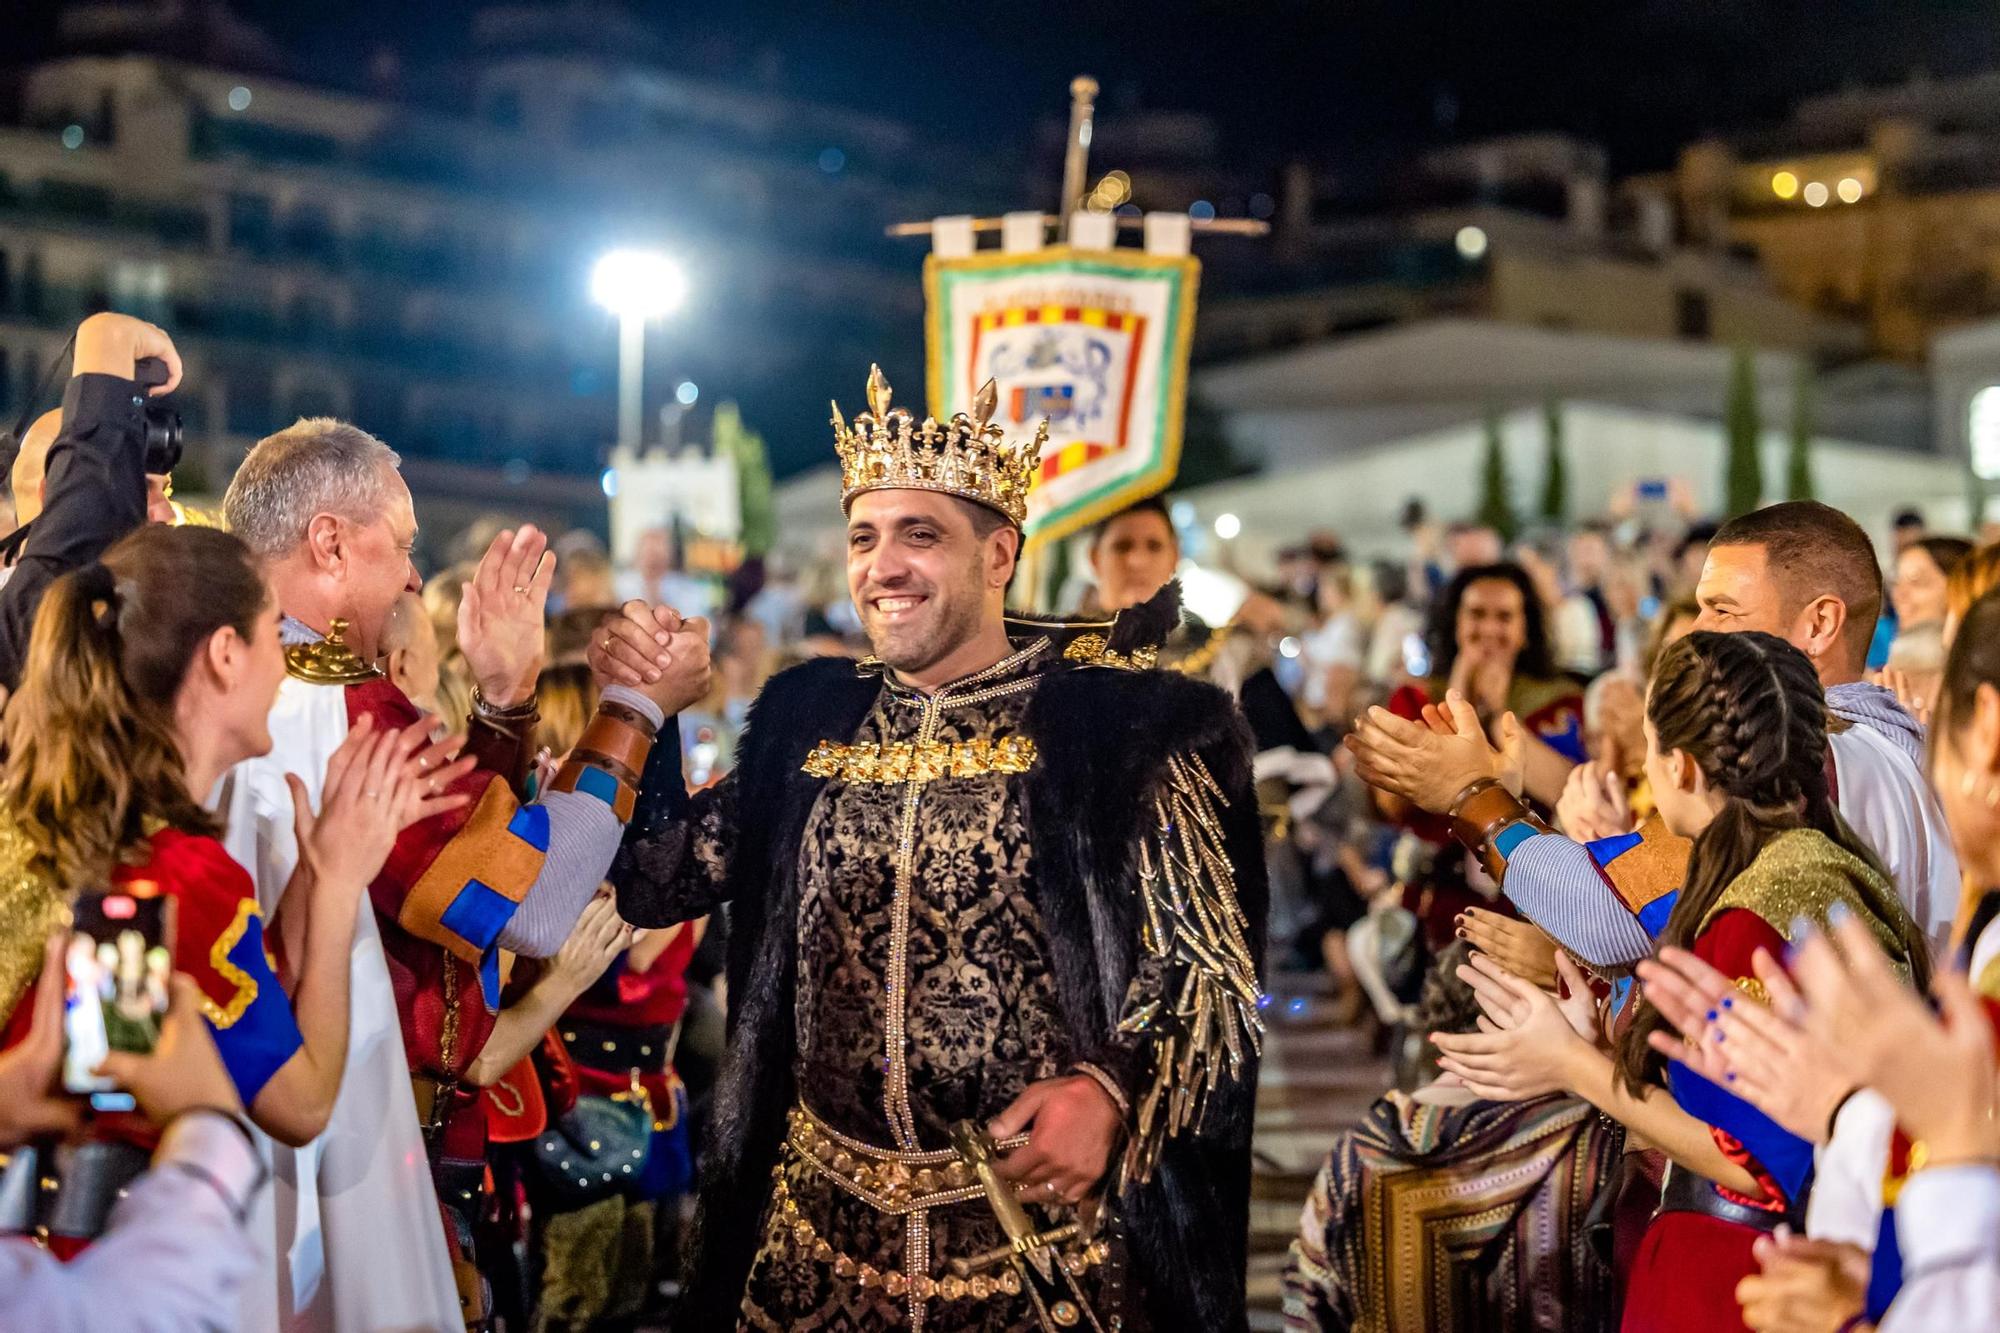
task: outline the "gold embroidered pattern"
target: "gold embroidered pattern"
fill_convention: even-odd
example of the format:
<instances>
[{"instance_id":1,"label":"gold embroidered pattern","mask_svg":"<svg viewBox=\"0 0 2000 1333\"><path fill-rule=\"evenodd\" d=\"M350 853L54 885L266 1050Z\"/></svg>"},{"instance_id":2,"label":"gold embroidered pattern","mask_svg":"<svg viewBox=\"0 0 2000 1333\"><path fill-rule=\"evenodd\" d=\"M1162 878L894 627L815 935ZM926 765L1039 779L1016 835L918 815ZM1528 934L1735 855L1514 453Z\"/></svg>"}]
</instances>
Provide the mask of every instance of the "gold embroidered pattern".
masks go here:
<instances>
[{"instance_id":1,"label":"gold embroidered pattern","mask_svg":"<svg viewBox=\"0 0 2000 1333\"><path fill-rule=\"evenodd\" d=\"M1131 1007L1120 1017L1120 1032L1149 1036L1153 1047L1152 1075L1138 1103L1134 1129L1119 1169L1119 1189L1149 1179L1166 1139L1198 1124L1209 1095L1222 1077L1241 1079L1247 1051L1260 1051L1263 1026L1258 1007L1261 988L1247 941L1248 923L1240 907L1218 811L1228 801L1198 755L1170 757L1165 785L1155 796L1155 832L1139 844L1143 947L1154 965L1169 969L1163 997Z\"/></svg>"},{"instance_id":2,"label":"gold embroidered pattern","mask_svg":"<svg viewBox=\"0 0 2000 1333\"><path fill-rule=\"evenodd\" d=\"M34 851L25 834L11 817L0 817L0 1026L10 1020L12 1010L33 983L43 963L43 950L48 937L67 923L68 911L64 894L51 877L34 868Z\"/></svg>"},{"instance_id":3,"label":"gold embroidered pattern","mask_svg":"<svg viewBox=\"0 0 2000 1333\"><path fill-rule=\"evenodd\" d=\"M1158 661L1158 648L1148 645L1137 647L1128 655L1110 649L1107 638L1103 634L1089 633L1074 638L1065 649L1063 656L1065 660L1084 665L1130 670L1154 669Z\"/></svg>"},{"instance_id":4,"label":"gold embroidered pattern","mask_svg":"<svg viewBox=\"0 0 2000 1333\"><path fill-rule=\"evenodd\" d=\"M990 741L982 739L954 744L926 741L849 745L823 739L807 756L801 771L814 777L883 784L925 783L945 777L974 777L991 773L1018 774L1029 772L1038 756L1033 740L1017 735Z\"/></svg>"},{"instance_id":5,"label":"gold embroidered pattern","mask_svg":"<svg viewBox=\"0 0 2000 1333\"><path fill-rule=\"evenodd\" d=\"M230 953L245 935L250 919L261 915L254 899L245 898L239 902L232 922L215 940L209 951L209 964L221 978L236 988L227 1005L218 1005L204 994L201 1003L202 1014L219 1031L233 1026L257 997L259 990L258 982L229 958Z\"/></svg>"}]
</instances>

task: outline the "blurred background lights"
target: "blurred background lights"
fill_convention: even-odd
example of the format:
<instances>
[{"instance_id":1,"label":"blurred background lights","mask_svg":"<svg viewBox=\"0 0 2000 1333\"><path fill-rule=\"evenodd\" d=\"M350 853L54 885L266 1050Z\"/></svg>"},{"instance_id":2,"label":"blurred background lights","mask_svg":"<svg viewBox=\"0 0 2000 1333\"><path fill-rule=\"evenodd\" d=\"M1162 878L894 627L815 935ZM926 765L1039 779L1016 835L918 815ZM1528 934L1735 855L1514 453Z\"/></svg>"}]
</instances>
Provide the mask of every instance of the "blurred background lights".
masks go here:
<instances>
[{"instance_id":1,"label":"blurred background lights","mask_svg":"<svg viewBox=\"0 0 2000 1333\"><path fill-rule=\"evenodd\" d=\"M1854 203L1861 199L1864 192L1864 188L1860 180L1850 176L1839 181L1836 189L1840 199L1847 203Z\"/></svg>"},{"instance_id":2,"label":"blurred background lights","mask_svg":"<svg viewBox=\"0 0 2000 1333\"><path fill-rule=\"evenodd\" d=\"M1798 176L1789 170L1780 170L1771 177L1771 189L1779 199L1790 200L1798 195L1800 184Z\"/></svg>"},{"instance_id":3,"label":"blurred background lights","mask_svg":"<svg viewBox=\"0 0 2000 1333\"><path fill-rule=\"evenodd\" d=\"M1466 260L1473 261L1482 257L1488 249L1488 237L1484 230L1478 226L1468 225L1458 229L1454 239L1455 248L1460 256Z\"/></svg>"},{"instance_id":4,"label":"blurred background lights","mask_svg":"<svg viewBox=\"0 0 2000 1333\"><path fill-rule=\"evenodd\" d=\"M252 104L252 95L251 90L244 86L239 85L232 88L227 95L227 104L231 110L240 112L245 110Z\"/></svg>"},{"instance_id":5,"label":"blurred background lights","mask_svg":"<svg viewBox=\"0 0 2000 1333\"><path fill-rule=\"evenodd\" d=\"M61 132L60 139L65 149L72 150L79 149L85 141L85 132L82 126L78 124L72 124L65 127Z\"/></svg>"},{"instance_id":6,"label":"blurred background lights","mask_svg":"<svg viewBox=\"0 0 2000 1333\"><path fill-rule=\"evenodd\" d=\"M1215 218L1216 212L1215 206L1208 200L1198 200L1189 206L1188 212L1189 217L1196 220L1211 220Z\"/></svg>"},{"instance_id":7,"label":"blurred background lights","mask_svg":"<svg viewBox=\"0 0 2000 1333\"><path fill-rule=\"evenodd\" d=\"M698 400L699 392L697 384L690 380L684 380L677 385L675 392L675 400L684 406L691 406Z\"/></svg>"},{"instance_id":8,"label":"blurred background lights","mask_svg":"<svg viewBox=\"0 0 2000 1333\"><path fill-rule=\"evenodd\" d=\"M846 155L841 148L829 146L820 152L817 159L819 168L827 174L836 174L843 170L847 160Z\"/></svg>"},{"instance_id":9,"label":"blurred background lights","mask_svg":"<svg viewBox=\"0 0 2000 1333\"><path fill-rule=\"evenodd\" d=\"M1803 192L1804 201L1810 206L1816 208L1823 206L1828 202L1830 191L1823 182L1815 181L1805 185Z\"/></svg>"},{"instance_id":10,"label":"blurred background lights","mask_svg":"<svg viewBox=\"0 0 2000 1333\"><path fill-rule=\"evenodd\" d=\"M1230 513L1224 513L1215 518L1213 527L1216 536L1226 541L1236 538L1241 530L1241 522L1237 515Z\"/></svg>"}]
</instances>

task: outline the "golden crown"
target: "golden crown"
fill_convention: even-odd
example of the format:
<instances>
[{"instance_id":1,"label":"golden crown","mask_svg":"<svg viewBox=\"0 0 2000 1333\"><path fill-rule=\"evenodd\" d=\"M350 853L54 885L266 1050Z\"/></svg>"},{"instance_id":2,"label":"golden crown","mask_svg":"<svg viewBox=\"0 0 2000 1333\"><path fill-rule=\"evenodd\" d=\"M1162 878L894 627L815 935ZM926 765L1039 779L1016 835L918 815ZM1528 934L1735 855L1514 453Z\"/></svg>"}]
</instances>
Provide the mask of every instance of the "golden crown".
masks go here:
<instances>
[{"instance_id":1,"label":"golden crown","mask_svg":"<svg viewBox=\"0 0 2000 1333\"><path fill-rule=\"evenodd\" d=\"M878 366L872 366L867 388L869 411L856 416L850 428L836 401L832 408L832 423L843 476L842 508L847 512L857 494L880 489L919 489L955 495L998 511L1019 528L1025 525L1027 494L1037 473L1041 449L1048 439L1048 421L1042 421L1031 440L1008 442L1001 426L989 423L997 404L997 388L989 379L976 394L972 414L958 413L942 424L930 416L920 423L904 408L891 408L892 389Z\"/></svg>"}]
</instances>

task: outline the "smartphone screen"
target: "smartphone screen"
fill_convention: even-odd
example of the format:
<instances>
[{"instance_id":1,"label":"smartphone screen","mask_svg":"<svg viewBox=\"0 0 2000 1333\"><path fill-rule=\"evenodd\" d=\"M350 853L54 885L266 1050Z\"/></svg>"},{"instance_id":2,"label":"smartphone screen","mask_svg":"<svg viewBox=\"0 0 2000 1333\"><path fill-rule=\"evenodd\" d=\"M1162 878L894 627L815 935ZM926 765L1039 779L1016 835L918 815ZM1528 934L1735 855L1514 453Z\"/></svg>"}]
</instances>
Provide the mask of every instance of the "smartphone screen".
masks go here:
<instances>
[{"instance_id":1,"label":"smartphone screen","mask_svg":"<svg viewBox=\"0 0 2000 1333\"><path fill-rule=\"evenodd\" d=\"M167 1006L172 965L172 899L110 891L81 893L72 909L72 928L65 954L65 979L63 1087L72 1094L88 1094L98 1110L132 1110L133 1100L93 1071L112 1050L145 1054L155 1047Z\"/></svg>"}]
</instances>

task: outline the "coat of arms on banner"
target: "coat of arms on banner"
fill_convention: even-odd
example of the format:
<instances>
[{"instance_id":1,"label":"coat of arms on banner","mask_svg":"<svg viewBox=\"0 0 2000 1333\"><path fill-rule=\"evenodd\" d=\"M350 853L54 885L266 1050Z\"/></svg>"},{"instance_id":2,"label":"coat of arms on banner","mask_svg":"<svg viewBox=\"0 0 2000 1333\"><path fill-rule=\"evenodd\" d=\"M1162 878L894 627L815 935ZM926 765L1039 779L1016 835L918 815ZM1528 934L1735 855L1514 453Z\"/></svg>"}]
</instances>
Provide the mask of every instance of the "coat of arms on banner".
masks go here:
<instances>
[{"instance_id":1,"label":"coat of arms on banner","mask_svg":"<svg viewBox=\"0 0 2000 1333\"><path fill-rule=\"evenodd\" d=\"M1192 257L1158 257L1138 251L1085 251L1056 247L1022 254L982 253L947 260L932 256L926 263L929 407L939 417L968 407L978 386L991 378L999 388L998 420L1027 427L1047 416L1051 433L1028 502L1027 535L1037 543L1060 539L1171 483L1179 463L1186 377L1200 264Z\"/></svg>"}]
</instances>

